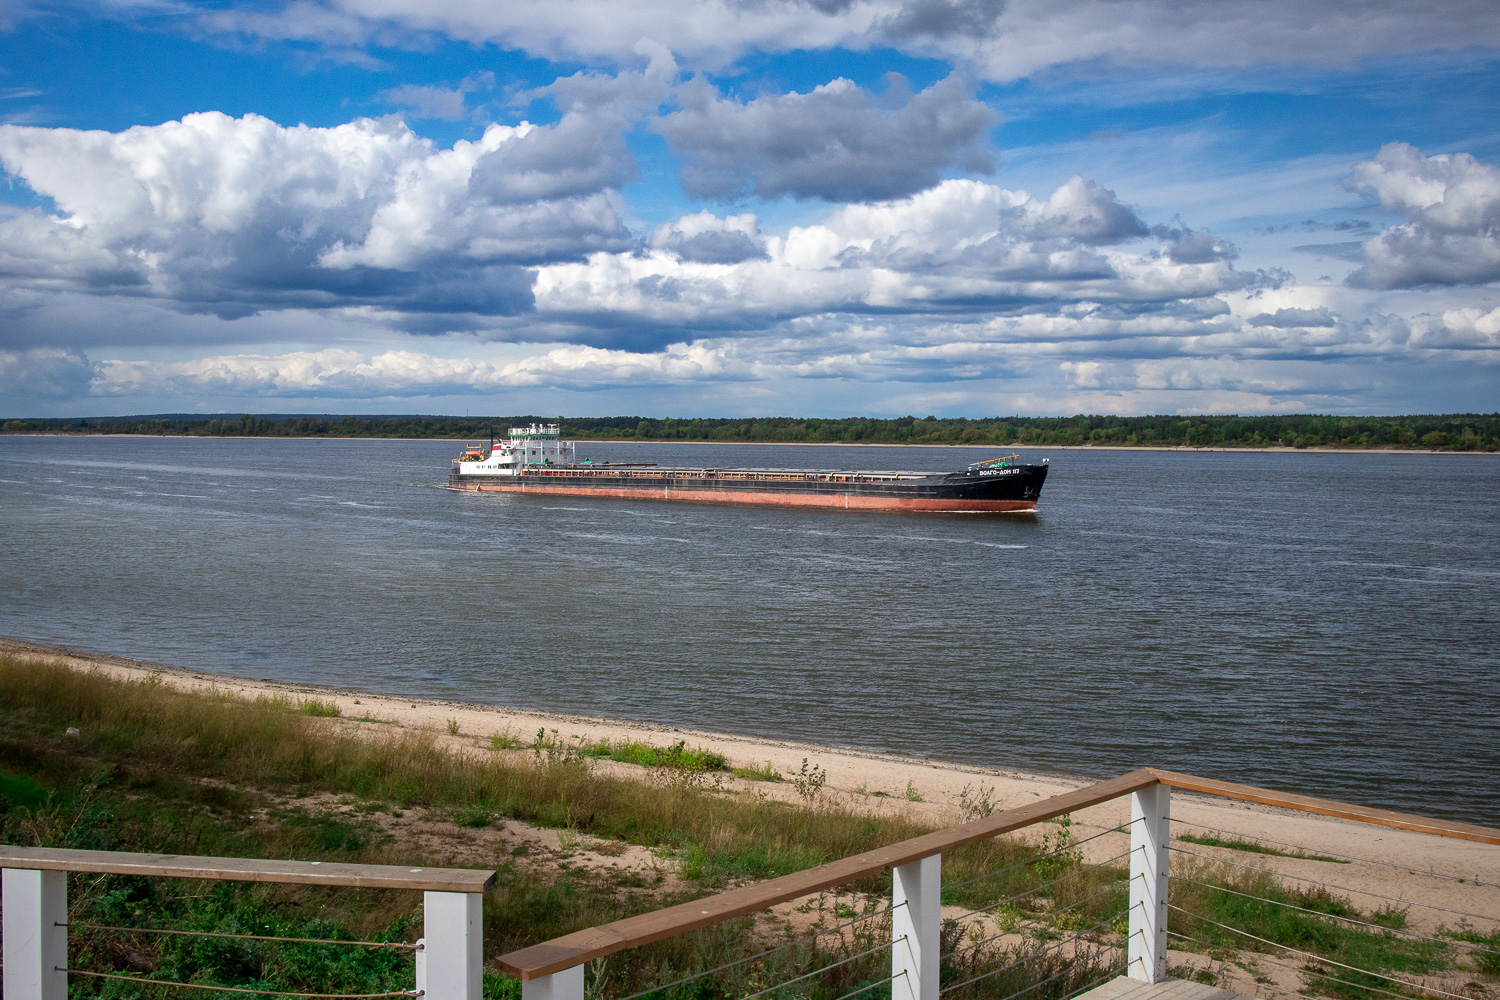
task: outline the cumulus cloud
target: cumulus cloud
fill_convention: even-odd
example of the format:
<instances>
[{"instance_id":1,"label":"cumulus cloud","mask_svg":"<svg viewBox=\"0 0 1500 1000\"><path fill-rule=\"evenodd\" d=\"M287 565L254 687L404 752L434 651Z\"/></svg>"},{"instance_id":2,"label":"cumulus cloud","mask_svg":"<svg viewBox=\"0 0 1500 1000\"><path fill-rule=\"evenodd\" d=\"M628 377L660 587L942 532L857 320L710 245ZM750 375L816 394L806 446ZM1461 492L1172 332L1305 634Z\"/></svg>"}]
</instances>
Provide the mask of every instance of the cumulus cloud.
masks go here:
<instances>
[{"instance_id":1,"label":"cumulus cloud","mask_svg":"<svg viewBox=\"0 0 1500 1000\"><path fill-rule=\"evenodd\" d=\"M1479 284L1500 280L1500 168L1467 154L1423 156L1418 149L1404 143L1390 143L1382 147L1375 160L1358 163L1345 183L1350 189L1377 197L1382 208L1405 215L1406 223L1388 228L1362 245L1364 265L1349 276L1349 283L1357 287L1383 289Z\"/></svg>"},{"instance_id":2,"label":"cumulus cloud","mask_svg":"<svg viewBox=\"0 0 1500 1000\"><path fill-rule=\"evenodd\" d=\"M815 225L793 227L783 236L760 234L749 214L722 219L703 212L658 228L642 252L594 254L585 262L541 267L535 288L538 315L575 325L571 337L597 344L645 349L695 332L764 330L793 317L840 313L924 316L1054 314L1085 305L1126 314L1178 315L1196 323L1228 312L1215 295L1257 284L1262 276L1236 270L1229 260L1179 264L1157 246L1129 247L1147 228L1105 188L1075 177L1045 199L972 180L949 180L909 198L842 206Z\"/></svg>"},{"instance_id":3,"label":"cumulus cloud","mask_svg":"<svg viewBox=\"0 0 1500 1000\"><path fill-rule=\"evenodd\" d=\"M684 163L677 176L686 192L697 197L726 198L749 194L768 200L784 195L838 202L899 197L930 187L952 166L985 173L994 168L983 134L994 121L994 112L971 96L961 82L951 77L907 98L895 108L845 78L836 79L809 92L760 97L747 103L722 98L708 82L698 79L678 89L679 109L653 124ZM903 85L897 77L891 87L898 92Z\"/></svg>"},{"instance_id":4,"label":"cumulus cloud","mask_svg":"<svg viewBox=\"0 0 1500 1000\"><path fill-rule=\"evenodd\" d=\"M363 119L332 128L284 127L254 114L237 119L210 112L117 133L0 125L0 162L9 174L56 204L56 215L31 210L0 222L0 276L73 289L150 297L187 309L240 317L268 308L332 308L368 305L399 311L507 315L530 308L531 267L631 245L614 188L628 173L618 160L590 152L569 126L490 126L481 139L440 150L398 122ZM561 148L581 156L575 173L555 177L546 170Z\"/></svg>"}]
</instances>

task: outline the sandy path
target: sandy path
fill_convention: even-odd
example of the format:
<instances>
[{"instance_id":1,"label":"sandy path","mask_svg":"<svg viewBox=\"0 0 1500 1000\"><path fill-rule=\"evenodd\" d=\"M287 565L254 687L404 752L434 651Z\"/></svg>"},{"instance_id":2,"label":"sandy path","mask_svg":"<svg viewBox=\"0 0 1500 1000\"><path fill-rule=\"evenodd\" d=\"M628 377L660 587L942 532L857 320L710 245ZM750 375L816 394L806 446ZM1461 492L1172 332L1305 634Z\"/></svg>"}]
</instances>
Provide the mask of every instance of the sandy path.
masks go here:
<instances>
[{"instance_id":1,"label":"sandy path","mask_svg":"<svg viewBox=\"0 0 1500 1000\"><path fill-rule=\"evenodd\" d=\"M157 673L180 688L230 690L246 696L281 695L337 702L345 724L358 725L361 717L432 731L460 746L489 747L491 733L509 733L529 742L542 727L564 738L636 740L661 746L678 741L722 753L734 766L769 766L790 778L805 760L827 772L824 800L863 811L913 814L936 824L957 823L965 789L971 798L988 791L997 812L1084 786L1083 780L933 762L787 741L760 739L665 726L437 701L383 696L346 690L241 679L0 638L0 650L135 680ZM1348 893L1359 908L1373 911L1388 900L1411 902L1408 928L1430 932L1443 925L1454 927L1463 917L1433 907L1465 913L1476 929L1493 930L1500 921L1500 847L1444 838L1178 792L1173 797L1174 835L1196 832L1189 824L1283 842L1307 852L1369 859L1346 864L1266 856L1173 841L1181 851L1329 884ZM1104 833L1081 848L1090 861L1105 861L1126 851L1126 835L1106 832L1128 821L1128 798L1075 813L1072 826L1077 840ZM724 786L793 801L798 797L792 784L725 779ZM642 768L602 760L598 765L611 773L642 777ZM1197 860L1184 854L1174 856L1174 868ZM458 735L449 736L449 721L457 723Z\"/></svg>"}]
</instances>

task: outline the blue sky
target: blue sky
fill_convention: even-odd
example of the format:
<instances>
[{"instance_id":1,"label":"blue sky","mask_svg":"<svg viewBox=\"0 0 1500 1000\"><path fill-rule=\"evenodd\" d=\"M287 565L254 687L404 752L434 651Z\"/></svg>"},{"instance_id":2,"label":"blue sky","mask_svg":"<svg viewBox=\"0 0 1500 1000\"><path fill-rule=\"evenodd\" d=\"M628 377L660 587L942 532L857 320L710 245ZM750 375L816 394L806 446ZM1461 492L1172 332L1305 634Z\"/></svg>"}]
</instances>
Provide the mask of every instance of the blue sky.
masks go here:
<instances>
[{"instance_id":1,"label":"blue sky","mask_svg":"<svg viewBox=\"0 0 1500 1000\"><path fill-rule=\"evenodd\" d=\"M1444 412L1500 409L1500 23L1486 3L1210 3L1205 0L670 0L628 5L590 0L473 5L452 0L298 0L250 4L7 2L0 12L0 416L202 411L643 413L656 415L1157 412Z\"/></svg>"}]
</instances>

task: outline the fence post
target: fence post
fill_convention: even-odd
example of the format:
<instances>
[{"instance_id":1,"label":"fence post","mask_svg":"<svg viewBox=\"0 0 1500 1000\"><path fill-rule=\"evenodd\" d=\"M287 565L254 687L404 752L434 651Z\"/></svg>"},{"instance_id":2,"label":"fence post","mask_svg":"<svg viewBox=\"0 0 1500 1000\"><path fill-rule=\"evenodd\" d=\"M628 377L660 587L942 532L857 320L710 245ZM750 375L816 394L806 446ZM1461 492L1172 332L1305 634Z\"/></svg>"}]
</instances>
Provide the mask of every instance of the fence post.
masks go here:
<instances>
[{"instance_id":1,"label":"fence post","mask_svg":"<svg viewBox=\"0 0 1500 1000\"><path fill-rule=\"evenodd\" d=\"M937 1000L939 993L939 968L941 885L941 855L934 855L893 869L892 974L892 1000Z\"/></svg>"},{"instance_id":2,"label":"fence post","mask_svg":"<svg viewBox=\"0 0 1500 1000\"><path fill-rule=\"evenodd\" d=\"M66 1000L68 975L60 970L67 967L67 873L63 871L6 868L0 876L0 893L3 897L3 945L3 996L9 1000Z\"/></svg>"},{"instance_id":3,"label":"fence post","mask_svg":"<svg viewBox=\"0 0 1500 1000\"><path fill-rule=\"evenodd\" d=\"M1131 794L1131 840L1129 932L1127 953L1129 977L1152 985L1166 979L1168 877L1170 824L1170 788L1164 784L1157 784Z\"/></svg>"},{"instance_id":4,"label":"fence post","mask_svg":"<svg viewBox=\"0 0 1500 1000\"><path fill-rule=\"evenodd\" d=\"M425 1000L481 1000L482 984L482 893L426 891L424 895L424 924L423 947L416 955L416 988L424 992Z\"/></svg>"},{"instance_id":5,"label":"fence post","mask_svg":"<svg viewBox=\"0 0 1500 1000\"><path fill-rule=\"evenodd\" d=\"M584 1000L584 965L577 965L543 977L522 981L522 1000Z\"/></svg>"}]
</instances>

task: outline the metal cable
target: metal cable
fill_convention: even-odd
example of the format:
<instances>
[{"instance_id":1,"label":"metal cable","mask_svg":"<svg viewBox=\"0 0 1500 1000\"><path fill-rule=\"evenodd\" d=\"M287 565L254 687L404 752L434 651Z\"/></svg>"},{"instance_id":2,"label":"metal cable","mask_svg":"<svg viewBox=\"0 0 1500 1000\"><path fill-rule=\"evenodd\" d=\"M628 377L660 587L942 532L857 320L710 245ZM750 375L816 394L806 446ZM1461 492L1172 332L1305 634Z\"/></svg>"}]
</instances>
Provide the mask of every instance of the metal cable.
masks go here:
<instances>
[{"instance_id":1,"label":"metal cable","mask_svg":"<svg viewBox=\"0 0 1500 1000\"><path fill-rule=\"evenodd\" d=\"M894 946L897 942L907 940L907 935L903 936L875 947L840 960L813 971L791 979L779 984L748 995L740 1000L751 1000L755 997L779 990L793 983L803 980L877 952Z\"/></svg>"},{"instance_id":2,"label":"metal cable","mask_svg":"<svg viewBox=\"0 0 1500 1000\"><path fill-rule=\"evenodd\" d=\"M1383 866L1413 874L1424 875L1500 889L1500 884L1487 882L1476 878L1461 878L1455 875L1428 871L1423 871L1391 862L1338 853L1330 850L1323 852L1326 856L1343 860ZM1170 822L1189 826L1215 833L1238 837L1301 851L1308 850L1305 846L1276 841L1262 836L1226 830L1171 817ZM1299 860L1318 860L1312 857L1292 858Z\"/></svg>"},{"instance_id":3,"label":"metal cable","mask_svg":"<svg viewBox=\"0 0 1500 1000\"><path fill-rule=\"evenodd\" d=\"M868 984L857 989L836 999L838 1000L845 1000L869 989L892 982L897 978L907 975L907 970L902 970L901 972L882 980Z\"/></svg>"},{"instance_id":4,"label":"metal cable","mask_svg":"<svg viewBox=\"0 0 1500 1000\"><path fill-rule=\"evenodd\" d=\"M1258 896L1180 876L1168 876L1176 880L1219 891L1227 892L1245 898L1262 901L1317 916L1340 920L1381 931L1401 935L1410 939L1426 941L1443 945L1457 945L1493 955L1500 955L1500 952L1457 939L1451 940L1423 935L1364 921L1349 917L1318 911L1288 903Z\"/></svg>"},{"instance_id":5,"label":"metal cable","mask_svg":"<svg viewBox=\"0 0 1500 1000\"><path fill-rule=\"evenodd\" d=\"M1267 869L1218 858L1179 848L1169 846L1168 850L1185 855L1200 858L1214 863L1223 864L1271 875L1310 883L1341 891L1354 893L1404 905L1415 905L1429 909L1493 923L1497 921L1495 917L1469 913L1418 901L1398 898L1358 889L1342 886L1317 879Z\"/></svg>"},{"instance_id":6,"label":"metal cable","mask_svg":"<svg viewBox=\"0 0 1500 1000\"><path fill-rule=\"evenodd\" d=\"M54 926L105 931L115 931L135 933L210 937L266 941L323 944L392 949L421 950L418 945L401 942L377 942L350 940L301 938L164 929L113 926L84 923L70 923L55 922Z\"/></svg>"},{"instance_id":7,"label":"metal cable","mask_svg":"<svg viewBox=\"0 0 1500 1000\"><path fill-rule=\"evenodd\" d=\"M992 941L999 939L1016 932L1016 929L1023 925L1018 924L1016 928L987 937L962 948L958 948L951 952L943 954L939 957L949 957L960 954L965 951L972 950ZM1079 933L1084 934L1091 933L1101 927L1112 922L1121 916L1129 912L1129 907Z\"/></svg>"},{"instance_id":8,"label":"metal cable","mask_svg":"<svg viewBox=\"0 0 1500 1000\"><path fill-rule=\"evenodd\" d=\"M1110 921L1105 921L1092 927L1076 933L1071 938L1066 938L1036 952L1024 956L1006 965L988 971L980 975L943 989L940 993L951 991L1008 970L1056 950L1064 945L1080 939L1085 935L1097 929Z\"/></svg>"},{"instance_id":9,"label":"metal cable","mask_svg":"<svg viewBox=\"0 0 1500 1000\"><path fill-rule=\"evenodd\" d=\"M942 957L947 957L961 953L1008 934L1012 934L1022 927L1035 924L1046 918L1081 905L1115 890L1111 887L1068 905L1048 912L1014 925L1010 930L1000 932L961 948L956 948L953 952L943 953ZM1109 919L1113 920L1121 914L1117 913ZM963 917L952 919L955 924ZM1121 913L1129 913L1128 908Z\"/></svg>"},{"instance_id":10,"label":"metal cable","mask_svg":"<svg viewBox=\"0 0 1500 1000\"><path fill-rule=\"evenodd\" d=\"M861 922L890 913L908 904L903 902L857 918L840 925L793 939L759 953L743 958L734 960L704 971L630 995L619 1000L638 1000L642 997L708 976L732 967L764 957L806 941L815 940L819 937L835 933Z\"/></svg>"},{"instance_id":11,"label":"metal cable","mask_svg":"<svg viewBox=\"0 0 1500 1000\"><path fill-rule=\"evenodd\" d=\"M1102 867L1129 855L1131 851L1125 853L1100 863L1040 885L1021 893L1016 894L983 907L969 911L954 919L963 919L969 916L985 913L1011 902L1032 895L1041 890L1052 886L1087 871Z\"/></svg>"},{"instance_id":12,"label":"metal cable","mask_svg":"<svg viewBox=\"0 0 1500 1000\"><path fill-rule=\"evenodd\" d=\"M1033 856L1021 862L963 881L947 884L941 888L944 892L966 886L978 881L1006 873L1044 859L1056 856L1108 835L1121 832L1120 828L1116 827L1076 842L1065 845L1053 851ZM1139 820L1132 820L1123 826L1129 826Z\"/></svg>"},{"instance_id":13,"label":"metal cable","mask_svg":"<svg viewBox=\"0 0 1500 1000\"><path fill-rule=\"evenodd\" d=\"M1186 915L1294 954L1359 973L1369 975L1425 992L1436 993L1459 1000L1474 1000L1471 998L1400 979L1395 977L1349 965L1312 953L1299 950L1215 921L1169 903L1169 908L1177 910Z\"/></svg>"},{"instance_id":14,"label":"metal cable","mask_svg":"<svg viewBox=\"0 0 1500 1000\"><path fill-rule=\"evenodd\" d=\"M1403 1000L1412 1000L1409 996L1371 986L1351 982L1305 967L1295 967L1289 963L1278 961L1273 957L1263 956L1270 963L1305 974L1327 979L1333 982L1363 990L1379 993ZM1194 938L1174 932L1168 931L1169 936L1198 944L1211 950L1214 946Z\"/></svg>"},{"instance_id":15,"label":"metal cable","mask_svg":"<svg viewBox=\"0 0 1500 1000\"><path fill-rule=\"evenodd\" d=\"M1070 998L1078 996L1111 979L1115 978L1123 973L1128 967L1128 962L1127 965L1123 965L1116 969L1112 969L1104 976L1097 979L1086 985L1075 990L1062 1000L1070 1000Z\"/></svg>"},{"instance_id":16,"label":"metal cable","mask_svg":"<svg viewBox=\"0 0 1500 1000\"><path fill-rule=\"evenodd\" d=\"M54 971L96 978L120 980L159 986L167 986L224 992L244 993L297 998L318 998L322 1000L368 1000L387 997L419 997L425 994L420 990L404 991L392 991L364 994L330 994L276 991L272 990L228 987L157 980L111 973L104 973L58 967L54 967Z\"/></svg>"}]
</instances>

